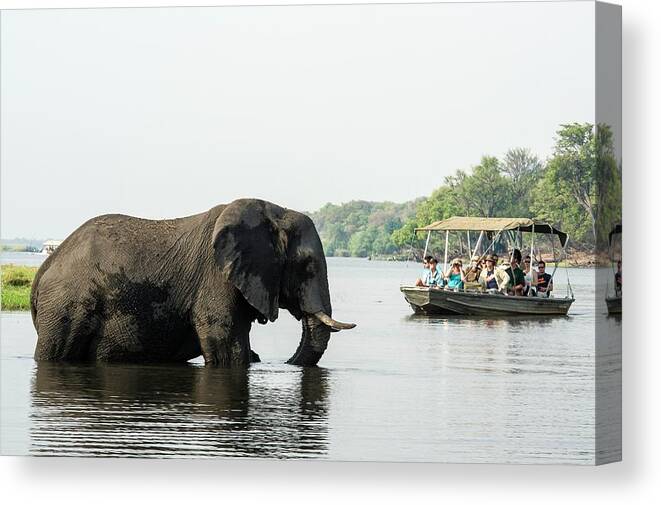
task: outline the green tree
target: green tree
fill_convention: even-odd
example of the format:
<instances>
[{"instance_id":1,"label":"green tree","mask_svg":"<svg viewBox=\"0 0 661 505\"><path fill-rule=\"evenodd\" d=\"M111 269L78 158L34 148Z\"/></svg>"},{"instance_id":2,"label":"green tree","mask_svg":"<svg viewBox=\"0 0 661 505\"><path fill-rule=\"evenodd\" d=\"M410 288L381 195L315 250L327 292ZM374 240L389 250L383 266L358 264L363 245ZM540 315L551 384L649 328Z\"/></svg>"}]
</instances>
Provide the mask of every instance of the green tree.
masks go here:
<instances>
[{"instance_id":1,"label":"green tree","mask_svg":"<svg viewBox=\"0 0 661 505\"><path fill-rule=\"evenodd\" d=\"M547 170L543 176L537 183L532 192L532 198L533 202L531 210L533 217L556 225L561 229L569 234L574 244L587 245L591 231L590 221L587 214L571 194L565 191L557 191L557 176L553 170Z\"/></svg>"},{"instance_id":2,"label":"green tree","mask_svg":"<svg viewBox=\"0 0 661 505\"><path fill-rule=\"evenodd\" d=\"M327 204L318 211L310 214L320 235L327 256L342 256L347 255L363 257L367 256L391 254L397 251L398 247L392 240L391 235L397 229L401 228L403 222L411 218L415 211L418 200L404 203L354 201L339 205Z\"/></svg>"},{"instance_id":3,"label":"green tree","mask_svg":"<svg viewBox=\"0 0 661 505\"><path fill-rule=\"evenodd\" d=\"M411 219L405 223L402 227L392 232L391 237L393 244L401 249L404 249L409 246L412 242L416 240L415 233L415 229L417 226L417 219Z\"/></svg>"},{"instance_id":4,"label":"green tree","mask_svg":"<svg viewBox=\"0 0 661 505\"><path fill-rule=\"evenodd\" d=\"M415 229L455 215L489 217L532 217L555 223L572 236L572 243L587 247L604 238L614 223L621 220L621 169L615 160L611 131L606 125L599 125L596 129L586 122L561 125L557 132L553 155L545 164L527 148L516 148L508 150L501 161L494 156L483 156L478 164L467 171L460 170L448 177L428 196L405 203L354 201L338 205L328 204L312 214L327 255L373 256L407 251L411 244L421 254L426 236L414 236ZM455 239L449 247L461 250L465 246ZM431 244L436 249L437 245L433 236Z\"/></svg>"},{"instance_id":5,"label":"green tree","mask_svg":"<svg viewBox=\"0 0 661 505\"><path fill-rule=\"evenodd\" d=\"M521 216L529 216L531 204L531 192L538 178L542 175L544 167L543 163L528 148L515 148L507 151L503 160L500 165L502 173L508 177L511 181L512 215Z\"/></svg>"},{"instance_id":6,"label":"green tree","mask_svg":"<svg viewBox=\"0 0 661 505\"><path fill-rule=\"evenodd\" d=\"M393 244L401 249L411 247L412 239L415 247L420 248L420 244L421 238L414 235L415 228L425 226L433 222L445 219L461 213L452 194L452 189L447 186L441 186L433 191L430 197L419 202L415 216L408 220L399 228L392 231L391 238Z\"/></svg>"},{"instance_id":7,"label":"green tree","mask_svg":"<svg viewBox=\"0 0 661 505\"><path fill-rule=\"evenodd\" d=\"M351 236L348 246L351 256L360 257L366 257L371 255L373 251L372 248L374 241L377 236L377 228L369 227L364 230L359 231Z\"/></svg>"},{"instance_id":8,"label":"green tree","mask_svg":"<svg viewBox=\"0 0 661 505\"><path fill-rule=\"evenodd\" d=\"M596 162L597 196L598 204L596 210L596 246L603 251L607 246L608 235L614 224L621 222L622 200L621 168L618 164L614 153L612 132L609 126L604 124L598 124L596 130Z\"/></svg>"},{"instance_id":9,"label":"green tree","mask_svg":"<svg viewBox=\"0 0 661 505\"><path fill-rule=\"evenodd\" d=\"M599 125L596 136L594 125L587 123L573 123L564 125L558 130L553 156L548 162L545 175L536 188L533 209L538 216L563 226L572 235L586 244L588 240L595 245L597 241L599 227L605 228L609 226L606 222L613 218L613 214L619 214L619 196L621 192L618 169L613 153L612 136L609 127Z\"/></svg>"},{"instance_id":10,"label":"green tree","mask_svg":"<svg viewBox=\"0 0 661 505\"><path fill-rule=\"evenodd\" d=\"M471 176L463 171L457 171L456 175L447 177L445 181L450 190L450 194L454 201L456 208L461 211L462 215L486 217L497 217L509 214L513 197L513 188L512 181L501 174L501 165L497 158L490 156L483 156L479 165L473 167Z\"/></svg>"}]
</instances>

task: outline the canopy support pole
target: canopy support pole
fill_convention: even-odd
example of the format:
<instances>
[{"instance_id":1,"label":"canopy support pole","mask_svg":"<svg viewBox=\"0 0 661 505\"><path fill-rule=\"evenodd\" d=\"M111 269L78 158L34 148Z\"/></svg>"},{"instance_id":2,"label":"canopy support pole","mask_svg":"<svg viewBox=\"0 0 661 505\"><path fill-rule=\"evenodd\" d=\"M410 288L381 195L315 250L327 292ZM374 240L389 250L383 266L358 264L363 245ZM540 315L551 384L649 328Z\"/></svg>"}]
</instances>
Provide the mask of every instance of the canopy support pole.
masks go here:
<instances>
[{"instance_id":1,"label":"canopy support pole","mask_svg":"<svg viewBox=\"0 0 661 505\"><path fill-rule=\"evenodd\" d=\"M467 230L467 235L468 253L470 254L472 250L470 235L470 230ZM470 259L469 257L469 261L470 263Z\"/></svg>"},{"instance_id":2,"label":"canopy support pole","mask_svg":"<svg viewBox=\"0 0 661 505\"><path fill-rule=\"evenodd\" d=\"M517 249L517 234L514 232L512 232L512 242L511 251L509 255L509 259L510 267L514 256L514 250ZM518 229L516 230L519 232L519 236L520 234L520 230Z\"/></svg>"},{"instance_id":3,"label":"canopy support pole","mask_svg":"<svg viewBox=\"0 0 661 505\"><path fill-rule=\"evenodd\" d=\"M556 253L555 246L554 235L550 235L551 244L552 248L552 257L554 261L555 262L557 263Z\"/></svg>"},{"instance_id":4,"label":"canopy support pole","mask_svg":"<svg viewBox=\"0 0 661 505\"><path fill-rule=\"evenodd\" d=\"M574 297L573 290L570 283L568 267L566 263L565 266L567 278L567 283L568 293L573 300ZM559 261L566 261L567 254L566 251L569 239L568 236L563 247L562 245L562 255ZM558 267L558 261L555 262L553 273L552 271L550 282L553 282L554 277Z\"/></svg>"},{"instance_id":5,"label":"canopy support pole","mask_svg":"<svg viewBox=\"0 0 661 505\"><path fill-rule=\"evenodd\" d=\"M491 243L485 250L480 257L479 260L480 261L483 259L492 248L498 240L503 230L499 230L501 231L498 231ZM477 247L476 245L476 249L477 251Z\"/></svg>"},{"instance_id":6,"label":"canopy support pole","mask_svg":"<svg viewBox=\"0 0 661 505\"><path fill-rule=\"evenodd\" d=\"M443 272L444 276L446 271L447 271L448 253L449 232L450 231L446 229L445 240L444 265Z\"/></svg>"},{"instance_id":7,"label":"canopy support pole","mask_svg":"<svg viewBox=\"0 0 661 505\"><path fill-rule=\"evenodd\" d=\"M572 299L574 298L573 290L571 286L569 275L569 271L568 266L566 260L567 256L566 249L568 244L569 238L567 238L565 242L565 244L563 248L563 254L565 262L565 268L567 279L567 284L568 292Z\"/></svg>"},{"instance_id":8,"label":"canopy support pole","mask_svg":"<svg viewBox=\"0 0 661 505\"><path fill-rule=\"evenodd\" d=\"M555 262L553 271L551 275L551 281L552 281L557 270L559 261L562 261L562 257L560 258L556 258L555 255L555 247L553 247L554 251L553 253ZM564 249L561 249L562 253L561 256L563 256L564 255ZM552 239L553 241L553 237L552 235ZM554 246L554 241L553 244Z\"/></svg>"},{"instance_id":9,"label":"canopy support pole","mask_svg":"<svg viewBox=\"0 0 661 505\"><path fill-rule=\"evenodd\" d=\"M425 257L426 257L431 235L431 231L428 231L423 256L423 261Z\"/></svg>"},{"instance_id":10,"label":"canopy support pole","mask_svg":"<svg viewBox=\"0 0 661 505\"><path fill-rule=\"evenodd\" d=\"M484 230L482 230L479 236L474 250L472 254L471 258L477 255L477 252L478 250L484 235Z\"/></svg>"}]
</instances>

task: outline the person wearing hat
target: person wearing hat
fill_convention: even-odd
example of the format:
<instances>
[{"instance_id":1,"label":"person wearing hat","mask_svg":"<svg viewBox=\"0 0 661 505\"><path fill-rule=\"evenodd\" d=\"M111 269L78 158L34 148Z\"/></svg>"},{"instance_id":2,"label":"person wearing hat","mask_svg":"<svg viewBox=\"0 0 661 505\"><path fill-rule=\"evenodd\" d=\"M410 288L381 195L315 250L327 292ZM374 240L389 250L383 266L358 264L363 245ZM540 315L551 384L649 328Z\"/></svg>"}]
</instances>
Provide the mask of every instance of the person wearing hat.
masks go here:
<instances>
[{"instance_id":1,"label":"person wearing hat","mask_svg":"<svg viewBox=\"0 0 661 505\"><path fill-rule=\"evenodd\" d=\"M473 256L471 260L471 264L467 267L464 273L466 282L470 283L474 283L478 281L480 276L481 268L479 264L480 258L479 256Z\"/></svg>"},{"instance_id":2,"label":"person wearing hat","mask_svg":"<svg viewBox=\"0 0 661 505\"><path fill-rule=\"evenodd\" d=\"M496 263L497 257L494 255L488 255L486 258L486 266L482 271L480 275L479 282L484 289L491 292L506 292L507 289L510 282L509 276L503 268L496 268Z\"/></svg>"},{"instance_id":3,"label":"person wearing hat","mask_svg":"<svg viewBox=\"0 0 661 505\"><path fill-rule=\"evenodd\" d=\"M464 282L466 281L464 273L462 269L462 261L458 258L456 258L451 261L450 269L446 272L444 277L445 281L446 288L454 290L460 290L464 288Z\"/></svg>"}]
</instances>

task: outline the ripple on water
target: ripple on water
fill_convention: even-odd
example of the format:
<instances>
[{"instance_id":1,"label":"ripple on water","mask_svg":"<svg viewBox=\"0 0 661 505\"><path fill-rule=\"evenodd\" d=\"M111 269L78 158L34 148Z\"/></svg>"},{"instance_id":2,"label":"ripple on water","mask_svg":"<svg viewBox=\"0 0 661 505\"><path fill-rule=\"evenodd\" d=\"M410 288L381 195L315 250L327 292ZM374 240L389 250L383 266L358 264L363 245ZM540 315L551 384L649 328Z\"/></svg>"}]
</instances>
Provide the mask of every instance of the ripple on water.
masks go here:
<instances>
[{"instance_id":1,"label":"ripple on water","mask_svg":"<svg viewBox=\"0 0 661 505\"><path fill-rule=\"evenodd\" d=\"M397 287L413 271L401 265L346 259L329 259L329 273L334 311L338 318L359 323L355 330L334 334L319 368L304 369L283 364L299 343L300 325L283 310L277 323L253 327L251 342L264 361L245 370L220 370L202 367L201 360L182 366L83 365L35 364L31 358L36 338L28 313L2 314L1 441L4 454L116 456L137 457L215 457L322 458L345 460L552 463L595 463L595 323L593 273L587 270L573 270L572 283L577 301L566 318L428 318L412 316ZM600 349L601 389L606 393L619 390L621 345L616 336L622 322L609 319L609 339ZM600 457L617 457L620 451L618 396L600 405L605 428L600 431Z\"/></svg>"}]
</instances>

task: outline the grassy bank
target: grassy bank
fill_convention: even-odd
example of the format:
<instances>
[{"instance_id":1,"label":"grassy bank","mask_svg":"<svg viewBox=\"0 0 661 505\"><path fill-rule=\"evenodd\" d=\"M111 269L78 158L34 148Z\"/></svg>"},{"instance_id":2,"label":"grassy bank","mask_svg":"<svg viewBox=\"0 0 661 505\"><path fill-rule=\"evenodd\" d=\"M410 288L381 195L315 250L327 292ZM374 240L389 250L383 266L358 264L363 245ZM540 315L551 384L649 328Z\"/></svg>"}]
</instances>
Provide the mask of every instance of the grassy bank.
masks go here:
<instances>
[{"instance_id":1,"label":"grassy bank","mask_svg":"<svg viewBox=\"0 0 661 505\"><path fill-rule=\"evenodd\" d=\"M14 265L2 265L1 270L1 299L0 306L2 310L29 310L30 306L30 294L31 286L37 271L37 267L22 266Z\"/></svg>"}]
</instances>

